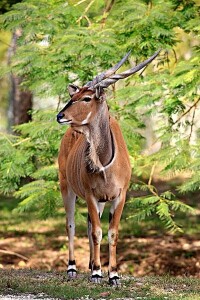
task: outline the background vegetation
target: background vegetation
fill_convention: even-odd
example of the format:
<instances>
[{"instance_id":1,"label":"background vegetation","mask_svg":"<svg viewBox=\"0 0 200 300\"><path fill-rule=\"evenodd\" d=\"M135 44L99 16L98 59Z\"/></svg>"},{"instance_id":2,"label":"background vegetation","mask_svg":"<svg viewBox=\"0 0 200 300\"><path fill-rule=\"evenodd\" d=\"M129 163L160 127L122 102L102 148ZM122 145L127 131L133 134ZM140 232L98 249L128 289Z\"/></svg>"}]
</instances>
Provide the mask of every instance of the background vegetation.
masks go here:
<instances>
[{"instance_id":1,"label":"background vegetation","mask_svg":"<svg viewBox=\"0 0 200 300\"><path fill-rule=\"evenodd\" d=\"M116 298L153 299L199 299L200 253L200 148L199 135L200 103L199 76L200 72L199 29L199 0L23 0L2 0L0 7L0 125L0 294L31 293L43 298L47 295L64 299ZM112 66L131 49L131 56L121 70L127 69L149 57L158 49L162 49L158 58L140 73L119 82L106 91L111 113L120 123L129 150L133 172L121 223L121 228L118 246L118 258L119 272L123 274L121 289L114 289L107 285L104 273L103 284L97 287L88 282L89 275L80 272L76 281L66 281L67 248L65 229L65 215L59 190L57 158L60 141L67 127L58 126L55 115L69 99L67 88L69 83L82 85L104 70ZM76 232L75 245L78 270L88 271L89 248L86 233L87 209L83 200L79 199L76 215ZM108 259L107 235L109 211L107 206L102 218L103 238L101 248L102 271L107 273Z\"/></svg>"},{"instance_id":2,"label":"background vegetation","mask_svg":"<svg viewBox=\"0 0 200 300\"><path fill-rule=\"evenodd\" d=\"M98 73L116 63L127 51L131 50L131 56L124 69L134 65L148 57L158 49L162 49L160 56L147 68L139 74L113 86L107 92L111 112L119 120L127 142L133 169L133 176L129 193L130 217L140 221L150 217L154 219L158 217L168 230L181 230L181 226L174 219L174 212L190 213L194 211L191 206L198 208L199 202L187 204L182 201L181 193L198 192L200 187L199 96L199 8L198 1L186 0L149 0L83 1L26 0L14 5L10 11L2 14L0 21L1 30L13 33L20 29L21 35L17 40L16 51L9 65L2 65L0 72L2 79L11 72L22 79L21 90L30 90L40 102L48 102L49 97L54 97L57 108L32 111L32 121L15 127L13 134L0 134L0 193L14 195L22 200L18 206L17 211L36 210L45 217L56 213L62 204L59 189L57 173L57 157L60 140L66 129L58 125L55 120L56 113L68 99L67 85L71 82L82 85ZM167 180L176 176L181 176L178 186L172 188L167 184L161 189L155 188L158 179ZM139 195L132 199L135 194Z\"/></svg>"}]
</instances>

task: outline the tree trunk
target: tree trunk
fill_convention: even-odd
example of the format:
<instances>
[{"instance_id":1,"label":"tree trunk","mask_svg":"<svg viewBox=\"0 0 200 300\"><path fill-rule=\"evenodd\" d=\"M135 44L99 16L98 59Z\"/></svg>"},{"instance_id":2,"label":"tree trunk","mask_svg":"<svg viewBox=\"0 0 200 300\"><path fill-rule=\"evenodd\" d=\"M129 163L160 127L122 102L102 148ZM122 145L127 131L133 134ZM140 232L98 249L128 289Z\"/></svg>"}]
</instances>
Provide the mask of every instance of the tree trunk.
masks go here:
<instances>
[{"instance_id":1,"label":"tree trunk","mask_svg":"<svg viewBox=\"0 0 200 300\"><path fill-rule=\"evenodd\" d=\"M19 77L13 74L11 74L10 79L10 94L9 99L8 120L8 126L10 130L12 126L17 125L28 122L31 120L31 116L30 111L32 108L32 94L30 91L24 90L20 87L21 81L22 83L22 78ZM8 55L8 63L11 64L11 61L16 51L17 44L17 40L21 35L21 30L16 30L13 35L12 38L11 44Z\"/></svg>"}]
</instances>

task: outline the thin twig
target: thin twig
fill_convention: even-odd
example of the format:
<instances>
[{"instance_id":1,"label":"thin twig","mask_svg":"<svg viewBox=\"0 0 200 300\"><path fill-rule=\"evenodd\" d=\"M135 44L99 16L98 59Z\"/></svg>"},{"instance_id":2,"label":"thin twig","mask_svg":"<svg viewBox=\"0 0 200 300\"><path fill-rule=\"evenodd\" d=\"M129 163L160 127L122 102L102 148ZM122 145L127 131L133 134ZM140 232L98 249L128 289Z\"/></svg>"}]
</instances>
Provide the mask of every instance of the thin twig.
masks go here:
<instances>
[{"instance_id":1,"label":"thin twig","mask_svg":"<svg viewBox=\"0 0 200 300\"><path fill-rule=\"evenodd\" d=\"M0 131L0 135L1 135L8 141L11 146L13 146L13 144L6 134L5 134L1 132Z\"/></svg>"},{"instance_id":2,"label":"thin twig","mask_svg":"<svg viewBox=\"0 0 200 300\"><path fill-rule=\"evenodd\" d=\"M153 195L157 197L159 197L158 193L154 191L153 187L150 185L148 185L148 188ZM154 188L155 188L155 187L154 186Z\"/></svg>"},{"instance_id":3,"label":"thin twig","mask_svg":"<svg viewBox=\"0 0 200 300\"><path fill-rule=\"evenodd\" d=\"M0 253L11 255L17 256L18 257L24 260L28 261L29 259L26 257L18 253L11 251L4 250L0 249Z\"/></svg>"},{"instance_id":4,"label":"thin twig","mask_svg":"<svg viewBox=\"0 0 200 300\"><path fill-rule=\"evenodd\" d=\"M152 148L153 148L156 143L160 141L160 137L157 137L155 141L147 148L149 149L144 150L142 153L146 155L148 155L148 154ZM161 143L162 145L162 142Z\"/></svg>"},{"instance_id":5,"label":"thin twig","mask_svg":"<svg viewBox=\"0 0 200 300\"><path fill-rule=\"evenodd\" d=\"M84 17L85 19L85 16L88 11L92 5L95 1L96 0L92 0L88 5L84 11L83 15L79 17L79 18L76 22L80 24L80 22Z\"/></svg>"},{"instance_id":6,"label":"thin twig","mask_svg":"<svg viewBox=\"0 0 200 300\"><path fill-rule=\"evenodd\" d=\"M141 77L143 73L146 69L148 66L147 64L140 73L139 76L140 77Z\"/></svg>"},{"instance_id":7,"label":"thin twig","mask_svg":"<svg viewBox=\"0 0 200 300\"><path fill-rule=\"evenodd\" d=\"M195 104L194 109L192 119L190 131L189 138L189 142L191 140L192 132L193 132L194 122L196 110L196 106Z\"/></svg>"},{"instance_id":8,"label":"thin twig","mask_svg":"<svg viewBox=\"0 0 200 300\"><path fill-rule=\"evenodd\" d=\"M149 10L151 10L153 5L152 6L152 1L149 1L148 6Z\"/></svg>"},{"instance_id":9,"label":"thin twig","mask_svg":"<svg viewBox=\"0 0 200 300\"><path fill-rule=\"evenodd\" d=\"M109 14L109 13L111 10L114 4L115 0L111 0L111 2L109 3L107 3L106 7L103 13L103 17L101 21L102 25L103 28L105 25L106 20Z\"/></svg>"},{"instance_id":10,"label":"thin twig","mask_svg":"<svg viewBox=\"0 0 200 300\"><path fill-rule=\"evenodd\" d=\"M154 190L151 184L152 182L154 171L155 171L156 163L154 163L152 167L148 183L147 187L148 185L148 188L152 194L158 197L159 197L158 193L155 191Z\"/></svg>"},{"instance_id":11,"label":"thin twig","mask_svg":"<svg viewBox=\"0 0 200 300\"><path fill-rule=\"evenodd\" d=\"M177 57L175 50L172 48L172 50L174 54L175 60L175 64L176 64L178 60Z\"/></svg>"},{"instance_id":12,"label":"thin twig","mask_svg":"<svg viewBox=\"0 0 200 300\"><path fill-rule=\"evenodd\" d=\"M20 145L20 144L25 142L31 139L32 138L26 138L14 144L13 145L13 146L17 146Z\"/></svg>"},{"instance_id":13,"label":"thin twig","mask_svg":"<svg viewBox=\"0 0 200 300\"><path fill-rule=\"evenodd\" d=\"M58 111L60 106L61 101L61 97L60 94L58 98L58 102L57 106L56 111Z\"/></svg>"},{"instance_id":14,"label":"thin twig","mask_svg":"<svg viewBox=\"0 0 200 300\"><path fill-rule=\"evenodd\" d=\"M200 100L200 98L198 98L194 103L194 104L187 109L173 124L174 125L180 121L183 117L191 111L193 107L195 107Z\"/></svg>"},{"instance_id":15,"label":"thin twig","mask_svg":"<svg viewBox=\"0 0 200 300\"><path fill-rule=\"evenodd\" d=\"M112 86L113 99L117 98L116 97L116 85L114 83Z\"/></svg>"},{"instance_id":16,"label":"thin twig","mask_svg":"<svg viewBox=\"0 0 200 300\"><path fill-rule=\"evenodd\" d=\"M82 0L80 1L73 6L77 6L86 1L88 0Z\"/></svg>"},{"instance_id":17,"label":"thin twig","mask_svg":"<svg viewBox=\"0 0 200 300\"><path fill-rule=\"evenodd\" d=\"M159 195L156 188L154 187L156 186L152 187L151 185L147 184L144 182L140 180L137 180L138 183L142 183L143 185L147 186L147 187L151 193L157 197L159 197Z\"/></svg>"},{"instance_id":18,"label":"thin twig","mask_svg":"<svg viewBox=\"0 0 200 300\"><path fill-rule=\"evenodd\" d=\"M169 68L169 58L168 51L166 51L167 60L168 70Z\"/></svg>"},{"instance_id":19,"label":"thin twig","mask_svg":"<svg viewBox=\"0 0 200 300\"><path fill-rule=\"evenodd\" d=\"M151 169L150 178L149 176L148 186L150 186L152 182L153 175L155 170L156 163L154 163Z\"/></svg>"},{"instance_id":20,"label":"thin twig","mask_svg":"<svg viewBox=\"0 0 200 300\"><path fill-rule=\"evenodd\" d=\"M86 19L88 23L89 28L92 24L90 20L87 15L82 15L80 18L82 19L80 20L85 19Z\"/></svg>"},{"instance_id":21,"label":"thin twig","mask_svg":"<svg viewBox=\"0 0 200 300\"><path fill-rule=\"evenodd\" d=\"M14 147L20 145L22 143L27 141L31 139L32 138L26 138L18 142L14 143L12 143L12 142L8 137L8 135L1 132L0 131L0 135L2 135L9 143L12 147Z\"/></svg>"},{"instance_id":22,"label":"thin twig","mask_svg":"<svg viewBox=\"0 0 200 300\"><path fill-rule=\"evenodd\" d=\"M86 14L84 17L87 21L89 26L89 28L92 24L90 20Z\"/></svg>"}]
</instances>

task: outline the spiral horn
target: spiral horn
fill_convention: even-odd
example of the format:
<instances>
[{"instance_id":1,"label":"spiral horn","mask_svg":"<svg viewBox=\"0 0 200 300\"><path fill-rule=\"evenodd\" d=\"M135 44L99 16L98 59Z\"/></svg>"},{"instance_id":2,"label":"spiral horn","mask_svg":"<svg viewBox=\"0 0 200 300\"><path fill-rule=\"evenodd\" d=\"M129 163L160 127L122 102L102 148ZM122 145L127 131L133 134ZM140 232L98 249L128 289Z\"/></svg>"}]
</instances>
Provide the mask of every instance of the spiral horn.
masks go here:
<instances>
[{"instance_id":1,"label":"spiral horn","mask_svg":"<svg viewBox=\"0 0 200 300\"><path fill-rule=\"evenodd\" d=\"M130 54L130 52L126 54L126 56L115 66L104 73L100 74L101 75L96 76L94 80L90 82L92 84L90 85L86 85L96 89L106 88L110 85L113 84L119 80L122 79L126 78L142 69L155 59L158 55L160 53L161 49L157 51L151 56L151 57L139 64L134 67L119 74L114 74L116 71L124 62L128 57Z\"/></svg>"},{"instance_id":2,"label":"spiral horn","mask_svg":"<svg viewBox=\"0 0 200 300\"><path fill-rule=\"evenodd\" d=\"M91 81L90 81L83 86L90 87L94 87L107 78L108 78L114 74L124 63L128 58L131 52L130 50L121 60L120 62L119 62L113 67L102 73L98 75Z\"/></svg>"}]
</instances>

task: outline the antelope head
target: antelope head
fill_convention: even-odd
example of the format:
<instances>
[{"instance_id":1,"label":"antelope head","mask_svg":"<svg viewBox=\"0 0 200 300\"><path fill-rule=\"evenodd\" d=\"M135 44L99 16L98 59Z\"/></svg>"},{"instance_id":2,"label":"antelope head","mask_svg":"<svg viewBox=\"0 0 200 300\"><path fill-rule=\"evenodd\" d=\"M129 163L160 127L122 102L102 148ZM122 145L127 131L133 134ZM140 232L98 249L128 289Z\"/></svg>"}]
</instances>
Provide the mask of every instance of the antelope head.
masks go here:
<instances>
[{"instance_id":1,"label":"antelope head","mask_svg":"<svg viewBox=\"0 0 200 300\"><path fill-rule=\"evenodd\" d=\"M122 60L113 67L106 71L96 76L93 80L88 82L81 88L75 85L70 84L68 88L69 94L71 98L64 108L58 113L57 118L58 123L63 124L68 124L72 127L78 127L81 132L81 128L90 123L96 116L99 110L100 105L105 102L105 96L104 89L118 81L119 79L123 79L137 72L142 69L150 63L159 54L160 50L155 53L148 59L132 68L123 72L119 74L114 74L122 65L126 61L130 54L129 51L122 59Z\"/></svg>"},{"instance_id":2,"label":"antelope head","mask_svg":"<svg viewBox=\"0 0 200 300\"><path fill-rule=\"evenodd\" d=\"M81 126L89 124L94 118L98 110L99 104L106 98L102 89L101 93L97 99L96 95L95 90L91 89L90 88L85 86L81 88L75 85L70 84L68 87L69 94L71 98L70 100L62 110L61 110L57 116L57 121L61 124L69 124L73 127L81 127Z\"/></svg>"}]
</instances>

